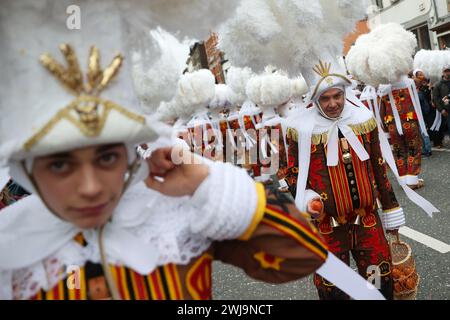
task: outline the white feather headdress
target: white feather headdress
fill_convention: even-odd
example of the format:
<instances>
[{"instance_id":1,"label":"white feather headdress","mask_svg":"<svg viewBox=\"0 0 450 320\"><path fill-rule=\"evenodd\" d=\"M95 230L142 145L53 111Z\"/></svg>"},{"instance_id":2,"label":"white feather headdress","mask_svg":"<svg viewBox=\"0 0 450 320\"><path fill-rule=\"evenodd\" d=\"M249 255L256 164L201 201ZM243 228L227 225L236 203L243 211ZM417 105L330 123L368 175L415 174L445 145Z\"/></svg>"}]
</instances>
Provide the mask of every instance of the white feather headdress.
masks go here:
<instances>
[{"instance_id":1,"label":"white feather headdress","mask_svg":"<svg viewBox=\"0 0 450 320\"><path fill-rule=\"evenodd\" d=\"M132 60L132 75L136 92L141 102L141 106L146 114L150 114L155 112L163 101L166 105L176 94L178 80L186 66L186 62L189 55L189 40L185 39L182 43L171 34L159 28L147 32L147 39L142 37L140 43L146 45L141 45L137 47L130 48Z\"/></svg>"},{"instance_id":2,"label":"white feather headdress","mask_svg":"<svg viewBox=\"0 0 450 320\"><path fill-rule=\"evenodd\" d=\"M179 80L176 95L169 103L161 105L159 112L167 115L168 114L172 115L176 118L184 120L185 122L192 118L195 114L206 112L206 108L215 96L215 78L211 71L206 69L200 69L200 70L190 73L183 74ZM169 107L168 111L161 110L165 107Z\"/></svg>"},{"instance_id":3,"label":"white feather headdress","mask_svg":"<svg viewBox=\"0 0 450 320\"><path fill-rule=\"evenodd\" d=\"M431 80L434 83L440 80L442 76L442 71L443 67L450 64L450 51L446 50L421 50L414 56L414 69L421 69Z\"/></svg>"},{"instance_id":4,"label":"white feather headdress","mask_svg":"<svg viewBox=\"0 0 450 320\"><path fill-rule=\"evenodd\" d=\"M307 84L305 79L301 76L298 77L294 79L291 79L292 95L293 98L297 99L301 99L303 95L307 94L309 90L309 88Z\"/></svg>"},{"instance_id":5,"label":"white feather headdress","mask_svg":"<svg viewBox=\"0 0 450 320\"><path fill-rule=\"evenodd\" d=\"M5 161L12 158L16 160L98 144L121 142L136 143L150 141L156 136L147 125L145 118L138 114L138 101L135 94L130 73L130 61L124 40L122 13L116 1L94 0L77 1L82 17L80 29L68 29L66 10L74 1L65 0L59 1L37 0L4 2L0 7L1 44L0 59L2 74L0 85L0 122L0 157Z\"/></svg>"},{"instance_id":6,"label":"white feather headdress","mask_svg":"<svg viewBox=\"0 0 450 320\"><path fill-rule=\"evenodd\" d=\"M234 103L237 99L236 100L236 95L229 85L223 84L216 84L215 87L215 93L214 98L210 101L208 106L211 110L215 109L216 110L220 110L226 108L230 108Z\"/></svg>"},{"instance_id":7,"label":"white feather headdress","mask_svg":"<svg viewBox=\"0 0 450 320\"><path fill-rule=\"evenodd\" d=\"M213 1L209 0L130 0L126 1L119 1L127 21L135 27L146 29L152 29L160 27L175 35L181 39L187 36L191 38L202 39L233 15L240 0ZM137 11L133 9L138 6L143 10Z\"/></svg>"},{"instance_id":8,"label":"white feather headdress","mask_svg":"<svg viewBox=\"0 0 450 320\"><path fill-rule=\"evenodd\" d=\"M360 36L349 52L346 59L349 72L360 80L375 87L381 84L388 84L397 82L413 68L413 61L412 57L417 44L416 39L414 34L404 29L401 25L394 23L388 23L377 27L368 34Z\"/></svg>"},{"instance_id":9,"label":"white feather headdress","mask_svg":"<svg viewBox=\"0 0 450 320\"><path fill-rule=\"evenodd\" d=\"M246 91L248 81L255 76L252 70L248 67L242 68L234 67L230 67L226 75L226 83L231 89L234 93L234 99L233 103L237 105L242 106L247 99L248 99Z\"/></svg>"},{"instance_id":10,"label":"white feather headdress","mask_svg":"<svg viewBox=\"0 0 450 320\"><path fill-rule=\"evenodd\" d=\"M246 91L250 100L263 109L273 108L285 103L288 102L292 95L292 82L288 77L275 73L270 74L264 74L253 77L248 82Z\"/></svg>"},{"instance_id":11,"label":"white feather headdress","mask_svg":"<svg viewBox=\"0 0 450 320\"><path fill-rule=\"evenodd\" d=\"M219 32L219 46L226 54L231 63L236 66L249 66L256 72L262 72L267 65L273 65L278 69L287 70L291 76L296 77L301 73L308 80L312 75L312 63L325 52L335 56L342 52L343 44L343 38L354 29L356 22L364 17L366 6L366 1L354 0L321 0L317 1L295 0L243 0L238 8L234 17L226 22Z\"/></svg>"}]
</instances>

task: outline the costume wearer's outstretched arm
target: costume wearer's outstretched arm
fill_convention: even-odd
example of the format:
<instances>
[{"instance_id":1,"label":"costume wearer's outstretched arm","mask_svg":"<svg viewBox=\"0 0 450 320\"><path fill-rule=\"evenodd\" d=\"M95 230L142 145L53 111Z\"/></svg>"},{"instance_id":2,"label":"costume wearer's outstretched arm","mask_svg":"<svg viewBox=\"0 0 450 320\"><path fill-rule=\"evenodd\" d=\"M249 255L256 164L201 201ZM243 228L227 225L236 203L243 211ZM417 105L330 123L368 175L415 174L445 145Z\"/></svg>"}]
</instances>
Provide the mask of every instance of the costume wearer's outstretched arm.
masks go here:
<instances>
[{"instance_id":1,"label":"costume wearer's outstretched arm","mask_svg":"<svg viewBox=\"0 0 450 320\"><path fill-rule=\"evenodd\" d=\"M186 166L186 172L207 169L207 176L195 189L191 197L186 203L186 212L191 212L189 219L190 230L193 234L215 241L214 247L217 259L239 266L252 276L267 282L272 282L276 283L294 280L310 274L317 270L326 260L328 256L328 250L321 237L313 225L308 221L309 217L298 210L294 202L285 195L272 188L265 188L262 184L254 182L246 171L230 164L202 159L202 165L190 168ZM154 154L151 160L151 169L158 171L158 167L153 164L159 163L158 154ZM166 173L164 184L170 185L175 176ZM195 174L189 173L195 180Z\"/></svg>"},{"instance_id":2,"label":"costume wearer's outstretched arm","mask_svg":"<svg viewBox=\"0 0 450 320\"><path fill-rule=\"evenodd\" d=\"M215 257L222 261L242 268L249 276L262 281L274 283L281 283L298 279L311 274L321 267L328 257L328 249L316 229L308 220L308 216L297 209L294 203L284 194L273 188L265 188L260 184L256 184L258 192L258 206L251 224L243 235L237 240L219 242L215 243Z\"/></svg>"}]
</instances>

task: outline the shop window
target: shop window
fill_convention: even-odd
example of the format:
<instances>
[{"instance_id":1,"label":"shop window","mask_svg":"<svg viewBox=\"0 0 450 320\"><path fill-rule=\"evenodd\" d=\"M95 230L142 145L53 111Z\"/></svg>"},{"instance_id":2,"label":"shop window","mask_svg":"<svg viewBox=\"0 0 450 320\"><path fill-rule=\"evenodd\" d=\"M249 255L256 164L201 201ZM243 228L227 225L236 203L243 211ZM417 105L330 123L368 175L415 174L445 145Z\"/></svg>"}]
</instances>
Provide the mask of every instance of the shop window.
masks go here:
<instances>
[{"instance_id":1,"label":"shop window","mask_svg":"<svg viewBox=\"0 0 450 320\"><path fill-rule=\"evenodd\" d=\"M450 50L450 34L446 34L446 35L441 36L438 38L439 48L441 50Z\"/></svg>"},{"instance_id":2,"label":"shop window","mask_svg":"<svg viewBox=\"0 0 450 320\"><path fill-rule=\"evenodd\" d=\"M423 25L423 26L415 28L411 30L410 31L414 33L416 37L418 46L418 50L422 49L431 50L431 44L429 30L427 25Z\"/></svg>"}]
</instances>

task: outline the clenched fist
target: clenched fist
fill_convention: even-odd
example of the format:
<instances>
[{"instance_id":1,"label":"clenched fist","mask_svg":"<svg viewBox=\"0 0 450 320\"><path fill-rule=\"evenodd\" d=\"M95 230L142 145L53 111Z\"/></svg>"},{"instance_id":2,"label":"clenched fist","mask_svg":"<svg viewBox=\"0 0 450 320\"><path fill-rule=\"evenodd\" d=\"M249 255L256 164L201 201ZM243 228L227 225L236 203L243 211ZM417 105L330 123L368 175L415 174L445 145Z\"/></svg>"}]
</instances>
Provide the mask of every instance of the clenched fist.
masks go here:
<instances>
[{"instance_id":1,"label":"clenched fist","mask_svg":"<svg viewBox=\"0 0 450 320\"><path fill-rule=\"evenodd\" d=\"M191 164L187 163L175 164L172 159L173 149L179 147L168 147L155 150L147 160L150 170L150 174L145 182L148 187L165 195L177 197L184 196L193 195L197 189L209 174L209 169L207 165L203 164ZM190 151L183 150L183 152L188 152Z\"/></svg>"}]
</instances>

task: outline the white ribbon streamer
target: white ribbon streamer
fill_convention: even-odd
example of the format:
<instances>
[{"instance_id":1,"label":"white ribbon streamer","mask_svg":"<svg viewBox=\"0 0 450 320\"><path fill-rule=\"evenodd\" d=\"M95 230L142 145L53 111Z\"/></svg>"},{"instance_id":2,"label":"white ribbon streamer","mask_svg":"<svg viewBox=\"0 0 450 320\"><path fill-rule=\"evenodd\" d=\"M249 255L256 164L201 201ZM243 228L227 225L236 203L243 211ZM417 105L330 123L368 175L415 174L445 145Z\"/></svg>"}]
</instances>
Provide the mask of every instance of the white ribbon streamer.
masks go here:
<instances>
[{"instance_id":1,"label":"white ribbon streamer","mask_svg":"<svg viewBox=\"0 0 450 320\"><path fill-rule=\"evenodd\" d=\"M241 131L245 139L245 147L247 151L251 149L256 143L256 140L251 137L247 132L245 126L244 116L239 116L238 121L239 121L239 125L241 129Z\"/></svg>"},{"instance_id":2,"label":"white ribbon streamer","mask_svg":"<svg viewBox=\"0 0 450 320\"><path fill-rule=\"evenodd\" d=\"M349 126L341 123L340 124L338 119L336 122L334 122L328 132L327 153L327 165L332 167L338 165L339 157L339 151L338 144L339 140L338 131L340 130L346 139L361 161L365 161L369 159L369 155L362 144L353 131Z\"/></svg>"},{"instance_id":3,"label":"white ribbon streamer","mask_svg":"<svg viewBox=\"0 0 450 320\"><path fill-rule=\"evenodd\" d=\"M316 273L324 278L333 284L352 298L356 300L385 300L385 299L378 289L365 279L358 274L347 265L330 252L325 263Z\"/></svg>"},{"instance_id":4,"label":"white ribbon streamer","mask_svg":"<svg viewBox=\"0 0 450 320\"><path fill-rule=\"evenodd\" d=\"M396 103L392 93L392 87L391 85L388 94L391 106L392 111L393 113L396 126L398 134L401 135L403 135L403 133L401 121L399 113L397 109Z\"/></svg>"},{"instance_id":5,"label":"white ribbon streamer","mask_svg":"<svg viewBox=\"0 0 450 320\"><path fill-rule=\"evenodd\" d=\"M378 124L379 137L381 149L384 158L386 162L394 174L398 182L410 200L420 207L421 207L431 218L434 212L440 212L436 207L427 200L408 187L405 180L402 180L399 175L395 160L388 140Z\"/></svg>"},{"instance_id":6,"label":"white ribbon streamer","mask_svg":"<svg viewBox=\"0 0 450 320\"><path fill-rule=\"evenodd\" d=\"M272 143L270 138L268 135L267 130L266 130L261 140L260 146L263 158L266 159L268 158L267 146L268 144L270 148L272 153L274 154L278 154L278 148Z\"/></svg>"},{"instance_id":7,"label":"white ribbon streamer","mask_svg":"<svg viewBox=\"0 0 450 320\"><path fill-rule=\"evenodd\" d=\"M228 119L224 121L226 121L227 129L227 135L230 142L230 143L232 150L233 151L237 150L237 148L233 133L233 132L229 125Z\"/></svg>"},{"instance_id":8,"label":"white ribbon streamer","mask_svg":"<svg viewBox=\"0 0 450 320\"><path fill-rule=\"evenodd\" d=\"M414 80L410 79L407 80L409 94L410 94L416 114L418 118L418 121L423 135L428 136L428 132L427 131L426 126L422 112L420 101L417 90L415 85Z\"/></svg>"},{"instance_id":9,"label":"white ribbon streamer","mask_svg":"<svg viewBox=\"0 0 450 320\"><path fill-rule=\"evenodd\" d=\"M433 131L439 131L442 123L442 114L437 110L436 109L436 114L435 119L432 126L431 126L430 130Z\"/></svg>"},{"instance_id":10,"label":"white ribbon streamer","mask_svg":"<svg viewBox=\"0 0 450 320\"><path fill-rule=\"evenodd\" d=\"M295 128L298 133L298 168L299 172L298 173L296 194L295 201L297 207L302 208L306 191L307 179L308 179L310 162L311 150L311 143L312 133L314 126L314 121L310 121L301 125L298 123L294 124L293 128Z\"/></svg>"},{"instance_id":11,"label":"white ribbon streamer","mask_svg":"<svg viewBox=\"0 0 450 320\"><path fill-rule=\"evenodd\" d=\"M378 96L375 88L371 86L366 86L362 92L360 100L363 101L367 101L369 105L370 108L374 114L376 119L379 123L381 123L381 119L378 100Z\"/></svg>"}]
</instances>

